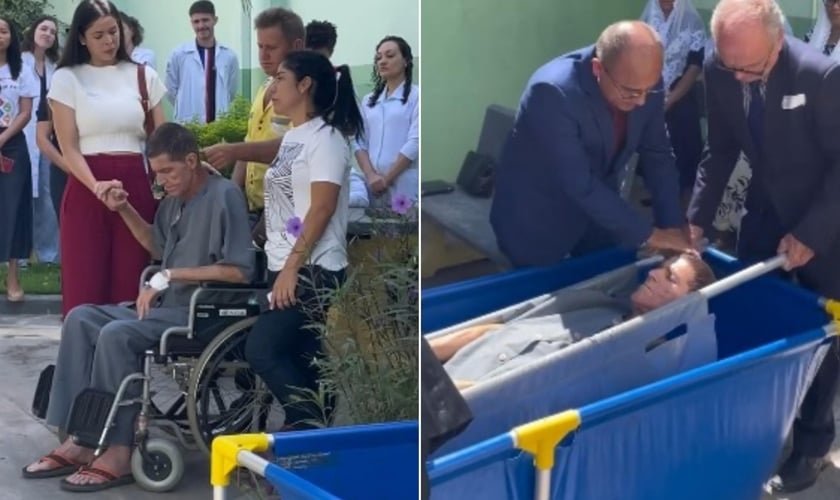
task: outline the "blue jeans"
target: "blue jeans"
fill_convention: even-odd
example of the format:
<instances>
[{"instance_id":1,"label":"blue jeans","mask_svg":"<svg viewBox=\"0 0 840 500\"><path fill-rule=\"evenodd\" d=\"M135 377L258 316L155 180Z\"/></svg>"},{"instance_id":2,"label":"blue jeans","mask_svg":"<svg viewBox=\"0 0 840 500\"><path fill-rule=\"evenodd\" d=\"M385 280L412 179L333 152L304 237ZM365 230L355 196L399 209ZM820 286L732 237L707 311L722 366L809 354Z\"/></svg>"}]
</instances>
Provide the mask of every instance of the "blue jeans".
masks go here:
<instances>
[{"instance_id":1,"label":"blue jeans","mask_svg":"<svg viewBox=\"0 0 840 500\"><path fill-rule=\"evenodd\" d=\"M39 261L43 263L57 263L59 259L59 243L58 222L50 189L51 163L45 154L40 154L40 163L36 166L39 170L38 191L38 197L33 199L33 209L34 233L33 246Z\"/></svg>"}]
</instances>

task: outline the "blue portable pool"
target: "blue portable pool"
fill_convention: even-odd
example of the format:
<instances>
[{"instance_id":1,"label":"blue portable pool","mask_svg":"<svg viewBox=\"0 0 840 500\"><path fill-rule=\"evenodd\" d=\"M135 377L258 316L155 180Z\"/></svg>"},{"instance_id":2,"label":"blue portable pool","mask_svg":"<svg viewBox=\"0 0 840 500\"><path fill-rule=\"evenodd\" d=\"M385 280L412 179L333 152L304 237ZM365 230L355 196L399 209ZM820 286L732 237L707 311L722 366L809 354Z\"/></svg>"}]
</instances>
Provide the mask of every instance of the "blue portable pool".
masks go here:
<instances>
[{"instance_id":1,"label":"blue portable pool","mask_svg":"<svg viewBox=\"0 0 840 500\"><path fill-rule=\"evenodd\" d=\"M598 337L596 342L534 368L463 392L477 418L470 427L438 451L429 464L433 500L453 498L512 499L549 498L576 499L759 499L762 483L771 475L787 432L829 342L835 341L828 314L819 297L771 276L761 276L715 296L673 321L699 323L698 336L714 335L714 355L705 362L654 364L642 351L599 364L604 355L588 351L626 349L628 335L647 335L645 321L633 332ZM518 271L424 291L422 332L430 334L504 309L634 263L636 254L616 250L568 261L552 268ZM720 279L745 268L730 256L711 250L704 255ZM623 362L658 368L640 376ZM617 380L586 384L611 372L620 374ZM703 327L713 317L713 330ZM574 378L585 369L590 376Z\"/></svg>"}]
</instances>

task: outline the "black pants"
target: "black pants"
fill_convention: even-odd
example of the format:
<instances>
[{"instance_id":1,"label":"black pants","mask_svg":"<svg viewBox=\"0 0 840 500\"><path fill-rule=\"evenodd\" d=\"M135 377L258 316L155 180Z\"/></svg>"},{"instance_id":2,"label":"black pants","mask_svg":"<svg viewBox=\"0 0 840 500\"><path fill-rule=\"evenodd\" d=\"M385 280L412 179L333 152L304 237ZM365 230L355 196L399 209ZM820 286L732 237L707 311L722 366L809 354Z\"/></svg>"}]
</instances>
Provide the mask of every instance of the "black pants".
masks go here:
<instances>
[{"instance_id":1,"label":"black pants","mask_svg":"<svg viewBox=\"0 0 840 500\"><path fill-rule=\"evenodd\" d=\"M815 458L825 456L830 450L835 434L833 404L840 380L840 349L837 342L833 341L800 407L800 413L794 423L791 447L792 454ZM748 262L763 260L775 255L780 241L785 233L774 211L760 202L760 193L753 191L749 196L759 201L747 202L747 214L742 221L738 239L737 251L739 259ZM827 254L816 257L804 267L796 271L795 277L803 287L829 298L840 299L840 266L833 264L840 255L840 241ZM783 274L790 279L794 275Z\"/></svg>"},{"instance_id":2,"label":"black pants","mask_svg":"<svg viewBox=\"0 0 840 500\"><path fill-rule=\"evenodd\" d=\"M67 182L67 174L55 165L53 164L50 169L50 189L51 197L54 209L56 212L57 219L60 225L60 210L64 192Z\"/></svg>"},{"instance_id":3,"label":"black pants","mask_svg":"<svg viewBox=\"0 0 840 500\"><path fill-rule=\"evenodd\" d=\"M321 420L322 413L317 401L312 401L312 396L299 393L298 389L309 389L317 392L320 373L311 361L322 354L323 347L319 331L311 326L325 323L329 305L328 298L330 293L343 283L346 271L329 271L317 266L311 266L300 269L297 290L297 304L291 308L268 310L261 315L249 332L245 349L246 360L283 406L286 414L285 425L299 428L309 428L314 426L305 421ZM270 272L268 283L272 285L278 273ZM329 414L325 415L329 421L333 404L328 400ZM300 396L299 401L295 401L294 395Z\"/></svg>"}]
</instances>

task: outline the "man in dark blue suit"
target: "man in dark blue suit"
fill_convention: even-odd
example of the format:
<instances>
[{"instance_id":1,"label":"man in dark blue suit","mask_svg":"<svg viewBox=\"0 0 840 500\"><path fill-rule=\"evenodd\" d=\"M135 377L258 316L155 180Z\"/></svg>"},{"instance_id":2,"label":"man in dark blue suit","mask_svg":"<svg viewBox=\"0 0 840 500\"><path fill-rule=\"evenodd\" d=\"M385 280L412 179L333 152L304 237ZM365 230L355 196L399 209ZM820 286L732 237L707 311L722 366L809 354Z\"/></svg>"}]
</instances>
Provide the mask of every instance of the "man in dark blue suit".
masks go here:
<instances>
[{"instance_id":1,"label":"man in dark blue suit","mask_svg":"<svg viewBox=\"0 0 840 500\"><path fill-rule=\"evenodd\" d=\"M678 173L665 125L662 81L662 48L658 36L652 28L638 21L624 21L610 26L601 34L596 45L554 59L537 70L528 83L520 103L514 126L504 146L498 167L495 192L490 218L500 248L516 267L554 264L569 255L578 255L613 246L635 248L646 244L653 248L683 250L690 246L679 198ZM619 195L619 181L633 152L639 152L643 176L652 195L655 226Z\"/></svg>"},{"instance_id":2,"label":"man in dark blue suit","mask_svg":"<svg viewBox=\"0 0 840 500\"><path fill-rule=\"evenodd\" d=\"M707 152L700 166L688 214L693 238L698 241L704 230L710 227L739 153L742 149L749 158L753 172L737 244L737 256L744 261L762 260L782 252L788 255L787 271L793 270L800 284L826 297L840 299L840 68L825 56L796 39L784 37L782 12L774 0L722 0L715 9L711 24L717 52L705 67L709 132ZM791 452L766 487L774 492L793 492L812 486L823 468L835 433L832 407L840 372L837 345L835 341L818 371L793 425Z\"/></svg>"}]
</instances>

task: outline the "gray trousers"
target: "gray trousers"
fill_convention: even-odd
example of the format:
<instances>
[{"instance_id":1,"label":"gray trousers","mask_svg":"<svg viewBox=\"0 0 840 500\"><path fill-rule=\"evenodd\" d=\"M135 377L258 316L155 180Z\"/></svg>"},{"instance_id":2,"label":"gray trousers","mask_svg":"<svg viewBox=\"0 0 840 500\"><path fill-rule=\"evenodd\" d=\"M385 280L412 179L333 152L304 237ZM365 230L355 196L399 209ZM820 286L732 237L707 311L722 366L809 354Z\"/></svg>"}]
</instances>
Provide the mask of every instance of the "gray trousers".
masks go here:
<instances>
[{"instance_id":1,"label":"gray trousers","mask_svg":"<svg viewBox=\"0 0 840 500\"><path fill-rule=\"evenodd\" d=\"M165 329L174 326L182 326L188 323L188 308L153 308L145 320L138 320L136 310L114 305L83 305L73 308L64 320L46 419L47 424L66 429L72 403L82 390L89 388L116 393L123 379L130 374L141 371L143 354L146 350L157 347ZM120 408L108 438L110 445L129 445L133 444L134 422L139 411L138 405ZM125 394L127 398L139 397L142 385L138 382L130 385Z\"/></svg>"}]
</instances>

